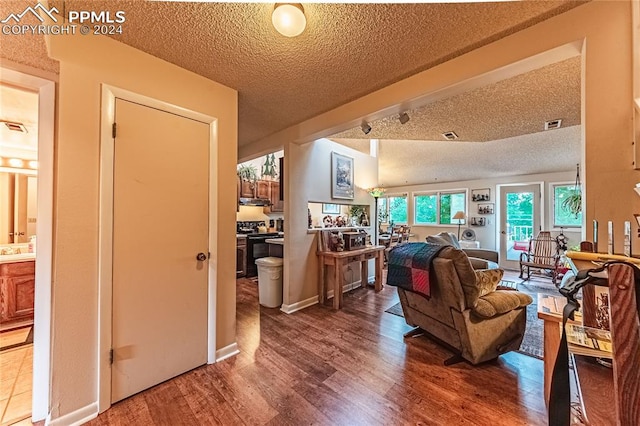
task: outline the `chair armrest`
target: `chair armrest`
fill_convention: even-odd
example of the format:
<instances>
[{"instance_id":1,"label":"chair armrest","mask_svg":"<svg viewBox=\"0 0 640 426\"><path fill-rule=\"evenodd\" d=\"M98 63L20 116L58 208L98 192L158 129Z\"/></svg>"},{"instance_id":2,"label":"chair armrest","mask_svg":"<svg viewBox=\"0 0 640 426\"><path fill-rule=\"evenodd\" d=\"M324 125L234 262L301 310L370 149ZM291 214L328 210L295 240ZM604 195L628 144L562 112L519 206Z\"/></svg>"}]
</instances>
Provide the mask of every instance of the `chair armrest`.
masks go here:
<instances>
[{"instance_id":1,"label":"chair armrest","mask_svg":"<svg viewBox=\"0 0 640 426\"><path fill-rule=\"evenodd\" d=\"M493 262L499 263L499 254L497 251L486 249L478 249L475 248L471 249L461 249L466 253L468 257L472 257L482 259Z\"/></svg>"}]
</instances>

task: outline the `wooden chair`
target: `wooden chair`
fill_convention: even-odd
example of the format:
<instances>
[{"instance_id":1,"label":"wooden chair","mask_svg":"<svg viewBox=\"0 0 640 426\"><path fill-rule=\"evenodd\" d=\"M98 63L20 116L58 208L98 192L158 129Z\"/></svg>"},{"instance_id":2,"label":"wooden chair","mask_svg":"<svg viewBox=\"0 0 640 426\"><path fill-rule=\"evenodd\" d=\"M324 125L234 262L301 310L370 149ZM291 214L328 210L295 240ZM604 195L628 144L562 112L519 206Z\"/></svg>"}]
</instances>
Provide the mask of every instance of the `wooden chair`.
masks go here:
<instances>
[{"instance_id":1,"label":"wooden chair","mask_svg":"<svg viewBox=\"0 0 640 426\"><path fill-rule=\"evenodd\" d=\"M520 260L520 278L523 278L525 281L530 279L531 269L536 269L550 271L551 275L552 283L556 285L558 275L559 259L557 243L549 231L540 231L538 235L529 241L529 247L527 252L521 253ZM525 270L527 275L524 279Z\"/></svg>"},{"instance_id":2,"label":"wooden chair","mask_svg":"<svg viewBox=\"0 0 640 426\"><path fill-rule=\"evenodd\" d=\"M580 251L583 252L594 252L594 246L593 242L589 241L582 241L580 244Z\"/></svg>"}]
</instances>

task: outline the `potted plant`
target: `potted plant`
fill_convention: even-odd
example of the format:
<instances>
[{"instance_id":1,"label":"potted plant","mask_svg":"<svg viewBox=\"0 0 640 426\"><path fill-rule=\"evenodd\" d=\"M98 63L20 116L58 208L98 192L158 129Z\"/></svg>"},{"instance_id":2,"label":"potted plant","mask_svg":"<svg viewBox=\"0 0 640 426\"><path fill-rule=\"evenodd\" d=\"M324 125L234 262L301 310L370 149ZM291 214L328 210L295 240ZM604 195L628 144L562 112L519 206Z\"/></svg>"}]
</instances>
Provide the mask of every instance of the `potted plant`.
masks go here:
<instances>
[{"instance_id":1,"label":"potted plant","mask_svg":"<svg viewBox=\"0 0 640 426\"><path fill-rule=\"evenodd\" d=\"M577 218L581 211L582 207L581 189L580 174L580 168L579 163L576 166L576 181L574 187L572 191L562 202L561 207L565 210L572 214Z\"/></svg>"},{"instance_id":2,"label":"potted plant","mask_svg":"<svg viewBox=\"0 0 640 426\"><path fill-rule=\"evenodd\" d=\"M561 207L572 214L577 218L581 211L582 205L581 192L579 188L575 188L570 195L567 196L562 202Z\"/></svg>"},{"instance_id":3,"label":"potted plant","mask_svg":"<svg viewBox=\"0 0 640 426\"><path fill-rule=\"evenodd\" d=\"M240 164L237 169L237 174L241 182L241 197L254 198L255 188L255 184L258 177L257 170L254 165L248 164Z\"/></svg>"},{"instance_id":4,"label":"potted plant","mask_svg":"<svg viewBox=\"0 0 640 426\"><path fill-rule=\"evenodd\" d=\"M364 206L358 205L352 205L349 210L349 214L352 219L352 223L355 225L360 225L361 223L361 219L365 211Z\"/></svg>"}]
</instances>

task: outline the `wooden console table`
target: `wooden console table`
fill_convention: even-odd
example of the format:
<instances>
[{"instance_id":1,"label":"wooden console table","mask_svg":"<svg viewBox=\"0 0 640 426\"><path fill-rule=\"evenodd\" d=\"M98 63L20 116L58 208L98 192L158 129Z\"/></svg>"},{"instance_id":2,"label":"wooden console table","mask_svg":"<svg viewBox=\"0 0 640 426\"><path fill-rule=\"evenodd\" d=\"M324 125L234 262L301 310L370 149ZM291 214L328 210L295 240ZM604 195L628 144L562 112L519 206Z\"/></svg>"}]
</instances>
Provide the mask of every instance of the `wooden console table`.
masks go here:
<instances>
[{"instance_id":1,"label":"wooden console table","mask_svg":"<svg viewBox=\"0 0 640 426\"><path fill-rule=\"evenodd\" d=\"M343 304L343 294L342 292L344 283L342 270L344 266L350 263L357 262L361 262L361 278L363 287L367 284L368 276L368 261L375 258L375 282L374 286L376 293L382 289L382 271L384 246L378 245L376 246L370 246L360 249L340 252L324 251L318 251L319 261L319 301L322 305L327 298L327 287L325 269L326 266L334 266L334 290L333 305L334 309L341 309Z\"/></svg>"}]
</instances>

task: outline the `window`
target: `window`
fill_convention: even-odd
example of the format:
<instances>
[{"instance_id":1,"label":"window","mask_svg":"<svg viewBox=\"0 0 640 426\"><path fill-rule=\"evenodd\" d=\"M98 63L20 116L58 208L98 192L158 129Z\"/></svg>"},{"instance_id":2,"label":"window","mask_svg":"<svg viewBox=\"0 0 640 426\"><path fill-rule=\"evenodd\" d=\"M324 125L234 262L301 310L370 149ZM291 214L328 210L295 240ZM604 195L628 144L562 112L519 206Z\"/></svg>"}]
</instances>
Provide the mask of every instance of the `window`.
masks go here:
<instances>
[{"instance_id":1,"label":"window","mask_svg":"<svg viewBox=\"0 0 640 426\"><path fill-rule=\"evenodd\" d=\"M457 193L444 193L440 194L440 224L458 224L458 219L452 219L456 212L461 211L466 212L466 192L459 192ZM465 220L460 220L461 225L465 223Z\"/></svg>"},{"instance_id":2,"label":"window","mask_svg":"<svg viewBox=\"0 0 640 426\"><path fill-rule=\"evenodd\" d=\"M437 224L437 194L424 194L414 196L415 214L414 224Z\"/></svg>"},{"instance_id":3,"label":"window","mask_svg":"<svg viewBox=\"0 0 640 426\"><path fill-rule=\"evenodd\" d=\"M389 223L400 224L404 224L408 223L407 218L407 195L402 195L400 196L391 196L387 197L388 203L389 219Z\"/></svg>"},{"instance_id":4,"label":"window","mask_svg":"<svg viewBox=\"0 0 640 426\"><path fill-rule=\"evenodd\" d=\"M554 227L580 227L582 224L582 212L575 214L570 211L565 203L566 200L570 197L574 197L576 193L575 186L572 184L558 184L553 186L553 211Z\"/></svg>"},{"instance_id":5,"label":"window","mask_svg":"<svg viewBox=\"0 0 640 426\"><path fill-rule=\"evenodd\" d=\"M428 194L419 194L414 196L415 213L414 224L435 225L439 224L443 225L458 224L458 219L452 219L456 212L461 211L466 212L466 191L458 191L454 192L439 192ZM461 224L466 223L462 219Z\"/></svg>"}]
</instances>

